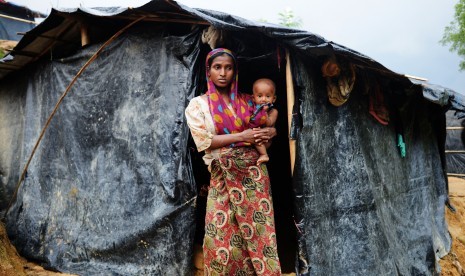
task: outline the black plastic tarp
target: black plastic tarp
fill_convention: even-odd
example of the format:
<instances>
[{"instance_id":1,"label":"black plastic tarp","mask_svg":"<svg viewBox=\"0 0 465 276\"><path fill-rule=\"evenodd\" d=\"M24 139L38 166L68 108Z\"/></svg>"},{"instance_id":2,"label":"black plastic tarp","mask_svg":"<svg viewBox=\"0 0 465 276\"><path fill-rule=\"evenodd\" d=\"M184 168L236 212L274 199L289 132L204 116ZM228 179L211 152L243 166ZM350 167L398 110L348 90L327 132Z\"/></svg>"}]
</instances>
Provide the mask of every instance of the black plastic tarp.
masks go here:
<instances>
[{"instance_id":1,"label":"black plastic tarp","mask_svg":"<svg viewBox=\"0 0 465 276\"><path fill-rule=\"evenodd\" d=\"M184 36L171 36L161 29L148 30L143 33L128 35L112 44L83 74L61 106L29 168L16 202L7 219L10 238L24 256L41 262L56 269L87 275L184 275L190 270L194 224L193 216L195 189L186 158L187 129L184 122L184 107L193 90L191 77L197 60L196 41ZM61 94L82 65L96 51L98 44L64 60L39 63L28 72L27 86L14 87L21 78L2 86L2 104L9 109L1 109L4 124L1 132L11 143L12 165L2 163L2 172L8 176L1 181L10 188L14 187L24 163L45 121ZM11 98L9 102L3 101L7 97Z\"/></svg>"},{"instance_id":2,"label":"black plastic tarp","mask_svg":"<svg viewBox=\"0 0 465 276\"><path fill-rule=\"evenodd\" d=\"M47 19L34 29L26 33L15 49L18 53L13 52L11 56L0 63L0 79L11 71L10 65L17 67L21 67L36 59L39 55L50 54L56 58L61 54L69 55L69 53L80 49L81 23L89 22L93 24L89 30L91 39L99 41L117 32L126 22L122 23L121 18L125 18L134 20L148 14L153 15L161 21L166 20L170 22L193 22L193 24L210 25L223 30L237 33L245 31L249 34L269 37L274 39L286 47L298 50L308 56L332 56L336 54L349 56L352 62L364 67L378 70L388 75L392 78L401 79L410 84L407 78L388 69L376 61L367 56L310 32L269 23L257 22L221 12L201 9L195 9L177 3L173 1L154 0L138 8L115 7L111 8L90 8L82 7L78 9L64 9L59 11L53 9ZM21 52L33 53L37 55L22 56Z\"/></svg>"},{"instance_id":3,"label":"black plastic tarp","mask_svg":"<svg viewBox=\"0 0 465 276\"><path fill-rule=\"evenodd\" d=\"M296 203L302 215L302 234L311 267L310 275L433 275L436 268L436 259L449 250L450 240L444 220L444 203L446 199L446 184L437 135L445 132L441 122L443 115L441 107L424 100L419 93L401 95L387 84L383 87L391 99L396 101L407 147L406 157L402 158L397 148L396 135L392 120L389 126L382 126L368 114L368 104L363 93L367 84L359 83L350 99L344 106L337 108L327 104L325 83L314 77L318 72L297 59L298 65L294 67L296 82L302 97L301 110L304 124L298 140L296 167L294 175L294 185L296 192Z\"/></svg>"},{"instance_id":4,"label":"black plastic tarp","mask_svg":"<svg viewBox=\"0 0 465 276\"><path fill-rule=\"evenodd\" d=\"M368 57L307 32L252 22L221 13L191 9L183 6L176 11L183 11L229 32L228 46L239 54L240 87L244 91L259 72L275 66L280 115L279 136L271 148L270 171L277 213L289 209L287 229L277 231L278 237L297 233L298 248L289 254L298 256L297 272L305 273L309 269L311 275L432 275L439 270L435 261L449 251L450 241L444 216L444 203L447 197L444 164L442 160L444 107L434 102L440 94L435 92L425 100L423 86L413 84L406 78L390 71ZM17 198L7 216L7 232L21 254L54 269L86 275L189 275L192 271L192 253L196 218L195 214L197 190L193 162L199 162L188 148L188 131L183 112L190 98L204 91L204 60L207 46L201 44L200 38L204 25L147 22L135 26L111 44L81 76L61 105L32 161ZM0 84L0 135L4 143L0 144L0 165L3 207L8 202L24 165L47 118L61 94L81 67L101 44L81 49L69 48L61 52L69 55L42 59L2 80ZM337 109L327 101L326 81L321 77L320 66L324 59L335 54L357 65L357 83L347 103ZM290 50L294 85L301 121L296 127L297 149L296 165L293 178L289 178L285 100L285 85L281 79L284 73L283 48ZM397 123L402 123L408 156L401 158L396 145L396 125L382 126L369 115L366 88L370 79L377 79L398 113ZM138 10L114 11L110 14L172 9L165 1L154 1ZM44 32L53 30L63 19L56 10L38 29ZM449 97L445 104L460 111L463 102ZM18 44L21 50L36 46L30 36ZM293 200L280 203L280 199L290 195ZM82 10L70 14L81 18ZM280 192L284 187L290 194ZM108 20L102 20L108 29Z\"/></svg>"}]
</instances>

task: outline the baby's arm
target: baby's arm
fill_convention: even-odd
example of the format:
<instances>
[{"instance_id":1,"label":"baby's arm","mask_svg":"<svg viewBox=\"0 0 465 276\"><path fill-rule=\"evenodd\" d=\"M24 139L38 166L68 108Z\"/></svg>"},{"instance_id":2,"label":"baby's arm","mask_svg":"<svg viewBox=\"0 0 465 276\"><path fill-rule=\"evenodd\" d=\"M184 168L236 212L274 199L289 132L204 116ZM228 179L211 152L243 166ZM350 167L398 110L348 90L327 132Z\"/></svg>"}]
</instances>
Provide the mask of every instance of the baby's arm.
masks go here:
<instances>
[{"instance_id":1,"label":"baby's arm","mask_svg":"<svg viewBox=\"0 0 465 276\"><path fill-rule=\"evenodd\" d=\"M268 117L266 121L266 126L269 127L274 127L277 120L278 114L278 112L276 108L272 108L269 112L268 110Z\"/></svg>"}]
</instances>

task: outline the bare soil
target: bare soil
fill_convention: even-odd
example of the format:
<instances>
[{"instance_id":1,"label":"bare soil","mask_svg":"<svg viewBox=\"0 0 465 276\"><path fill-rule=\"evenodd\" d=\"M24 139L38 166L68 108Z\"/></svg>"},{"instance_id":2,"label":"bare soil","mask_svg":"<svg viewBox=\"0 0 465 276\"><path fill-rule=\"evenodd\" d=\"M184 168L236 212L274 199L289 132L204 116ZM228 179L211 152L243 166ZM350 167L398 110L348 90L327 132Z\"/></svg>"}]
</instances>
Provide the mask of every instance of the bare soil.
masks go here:
<instances>
[{"instance_id":1,"label":"bare soil","mask_svg":"<svg viewBox=\"0 0 465 276\"><path fill-rule=\"evenodd\" d=\"M465 276L465 180L460 178L453 177L449 177L449 195L452 206L457 210L454 213L446 207L446 220L448 224L449 233L451 234L452 242L452 247L450 253L444 257L439 262L441 269L441 276Z\"/></svg>"},{"instance_id":2,"label":"bare soil","mask_svg":"<svg viewBox=\"0 0 465 276\"><path fill-rule=\"evenodd\" d=\"M18 42L16 41L4 40L0 40L0 57L3 57L8 53L16 46Z\"/></svg>"},{"instance_id":3,"label":"bare soil","mask_svg":"<svg viewBox=\"0 0 465 276\"><path fill-rule=\"evenodd\" d=\"M465 180L460 178L449 177L449 194L451 203L456 209L455 214L446 207L446 219L448 224L448 228L452 238L452 247L450 253L438 261L441 268L441 276L465 276ZM20 256L10 242L8 238L3 224L0 222L0 275L9 276L74 276L71 274L66 274L58 272L49 271L34 263L28 261ZM196 275L203 275L203 262L201 254L201 248L196 248L195 253L194 261L196 269ZM291 276L296 274L287 274Z\"/></svg>"},{"instance_id":4,"label":"bare soil","mask_svg":"<svg viewBox=\"0 0 465 276\"><path fill-rule=\"evenodd\" d=\"M14 246L10 242L7 236L4 225L3 223L0 223L0 275L5 276L58 276L56 275L65 276L72 276L72 274L67 274L45 270L44 268L32 262L29 262L18 254Z\"/></svg>"}]
</instances>

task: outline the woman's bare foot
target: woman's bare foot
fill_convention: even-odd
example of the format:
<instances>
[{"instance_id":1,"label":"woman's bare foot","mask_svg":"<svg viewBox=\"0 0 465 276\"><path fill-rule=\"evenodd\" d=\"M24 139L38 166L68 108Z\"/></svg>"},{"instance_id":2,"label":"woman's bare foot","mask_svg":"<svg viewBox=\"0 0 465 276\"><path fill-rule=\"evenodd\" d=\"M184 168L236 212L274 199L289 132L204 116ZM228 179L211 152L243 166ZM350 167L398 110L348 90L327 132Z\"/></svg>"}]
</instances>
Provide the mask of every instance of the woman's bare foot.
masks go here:
<instances>
[{"instance_id":1,"label":"woman's bare foot","mask_svg":"<svg viewBox=\"0 0 465 276\"><path fill-rule=\"evenodd\" d=\"M266 154L262 155L260 155L257 161L257 166L258 166L262 163L268 162L269 160L269 156Z\"/></svg>"}]
</instances>

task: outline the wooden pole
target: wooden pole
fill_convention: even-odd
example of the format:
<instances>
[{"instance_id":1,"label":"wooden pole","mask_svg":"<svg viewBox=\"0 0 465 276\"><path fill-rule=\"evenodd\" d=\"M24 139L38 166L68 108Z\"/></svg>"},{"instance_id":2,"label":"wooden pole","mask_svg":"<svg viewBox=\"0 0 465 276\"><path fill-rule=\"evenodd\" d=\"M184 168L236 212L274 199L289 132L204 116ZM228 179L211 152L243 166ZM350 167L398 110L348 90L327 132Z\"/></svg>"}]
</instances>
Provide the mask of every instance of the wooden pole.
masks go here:
<instances>
[{"instance_id":1,"label":"wooden pole","mask_svg":"<svg viewBox=\"0 0 465 276\"><path fill-rule=\"evenodd\" d=\"M296 141L290 139L290 134L293 115L293 108L295 101L293 81L291 69L290 56L288 49L286 49L286 79L287 101L288 123L288 133L289 141L290 157L291 173L293 176L295 162L296 148Z\"/></svg>"},{"instance_id":2,"label":"wooden pole","mask_svg":"<svg viewBox=\"0 0 465 276\"><path fill-rule=\"evenodd\" d=\"M88 33L88 29L87 25L86 25L82 23L80 27L81 35L81 46L83 47L91 43L90 42L90 41Z\"/></svg>"},{"instance_id":3,"label":"wooden pole","mask_svg":"<svg viewBox=\"0 0 465 276\"><path fill-rule=\"evenodd\" d=\"M451 173L447 173L447 176L458 177L465 177L465 174L461 174Z\"/></svg>"},{"instance_id":4,"label":"wooden pole","mask_svg":"<svg viewBox=\"0 0 465 276\"><path fill-rule=\"evenodd\" d=\"M34 21L27 20L20 18L15 17L2 14L0 14L0 18L1 17L13 20L22 22L32 24L38 25L40 23L38 23Z\"/></svg>"}]
</instances>

